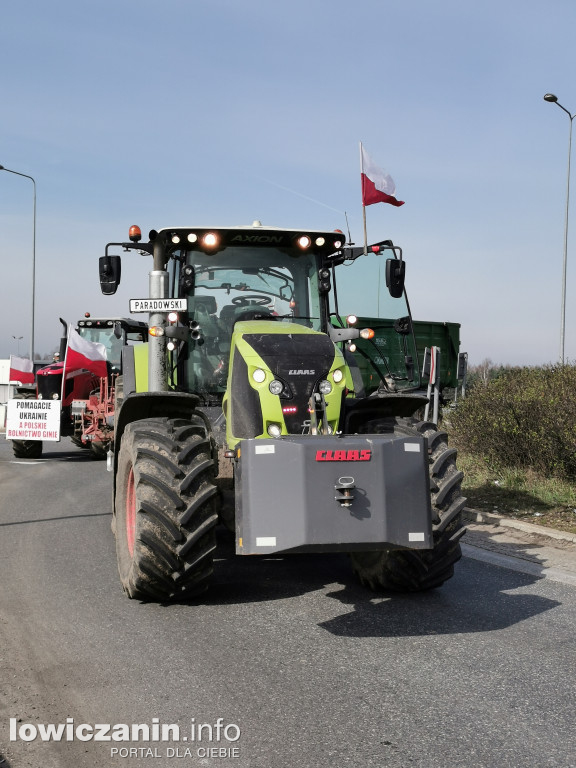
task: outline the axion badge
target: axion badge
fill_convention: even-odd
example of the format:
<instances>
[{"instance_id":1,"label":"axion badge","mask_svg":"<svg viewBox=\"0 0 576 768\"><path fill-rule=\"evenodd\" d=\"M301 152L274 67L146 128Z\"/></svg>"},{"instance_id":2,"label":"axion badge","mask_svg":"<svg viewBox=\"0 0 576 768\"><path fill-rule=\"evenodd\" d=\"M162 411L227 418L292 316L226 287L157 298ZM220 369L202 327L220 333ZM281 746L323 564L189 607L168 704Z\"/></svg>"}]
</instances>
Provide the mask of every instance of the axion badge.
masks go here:
<instances>
[{"instance_id":1,"label":"axion badge","mask_svg":"<svg viewBox=\"0 0 576 768\"><path fill-rule=\"evenodd\" d=\"M315 457L316 461L344 461L348 462L355 461L370 461L372 451L369 449L353 450L318 450Z\"/></svg>"}]
</instances>

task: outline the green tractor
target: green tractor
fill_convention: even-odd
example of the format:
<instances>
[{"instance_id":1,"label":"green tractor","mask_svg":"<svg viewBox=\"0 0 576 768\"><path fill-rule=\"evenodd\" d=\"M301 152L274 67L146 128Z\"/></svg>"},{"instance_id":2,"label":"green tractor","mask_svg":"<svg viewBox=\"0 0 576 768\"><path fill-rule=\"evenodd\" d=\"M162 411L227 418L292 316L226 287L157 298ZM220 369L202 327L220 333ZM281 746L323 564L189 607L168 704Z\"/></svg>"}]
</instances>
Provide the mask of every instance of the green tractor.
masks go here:
<instances>
[{"instance_id":1,"label":"green tractor","mask_svg":"<svg viewBox=\"0 0 576 768\"><path fill-rule=\"evenodd\" d=\"M121 256L109 252L115 246L153 256L149 297L130 301L131 312L149 312L149 344L123 350L122 394L115 408L114 527L121 583L129 597L162 602L194 597L210 586L218 523L234 531L238 556L345 551L359 579L372 590L419 591L437 587L450 578L461 553L462 477L444 432L419 417L427 401L421 387L414 330L404 286L402 250L387 240L365 249L346 246L342 232L279 229L254 225L228 228L177 227L151 231L145 243L137 226L130 229L130 242L108 244L99 266L102 292L113 295L120 281ZM373 332L341 314L336 282L343 297L352 280L346 269L368 257L376 260L386 295L386 313L375 345ZM375 277L367 272L360 294Z\"/></svg>"}]
</instances>

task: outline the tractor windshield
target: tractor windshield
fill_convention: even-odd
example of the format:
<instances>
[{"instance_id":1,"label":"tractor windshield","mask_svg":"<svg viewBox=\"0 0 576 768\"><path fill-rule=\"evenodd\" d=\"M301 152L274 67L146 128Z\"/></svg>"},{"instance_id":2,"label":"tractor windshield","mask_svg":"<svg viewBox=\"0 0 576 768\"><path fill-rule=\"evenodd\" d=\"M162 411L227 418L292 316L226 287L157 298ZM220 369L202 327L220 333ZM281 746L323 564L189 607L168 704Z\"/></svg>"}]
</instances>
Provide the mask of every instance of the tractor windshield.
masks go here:
<instances>
[{"instance_id":1,"label":"tractor windshield","mask_svg":"<svg viewBox=\"0 0 576 768\"><path fill-rule=\"evenodd\" d=\"M123 339L115 336L113 327L79 327L78 330L79 335L91 342L99 343L103 344L106 350L106 358L110 363L113 370L120 370L120 364L121 352L123 344Z\"/></svg>"},{"instance_id":2,"label":"tractor windshield","mask_svg":"<svg viewBox=\"0 0 576 768\"><path fill-rule=\"evenodd\" d=\"M369 327L376 333L372 340L359 339L355 344L357 348L354 355L360 369L367 394L376 391L384 380L391 388L399 390L418 388L420 381L419 373L420 367L408 301L405 293L399 298L391 297L385 281L386 257L371 252L358 258L353 262L340 265L336 270L338 306L331 306L333 325L344 324L348 315L352 314L358 317L357 327Z\"/></svg>"},{"instance_id":3,"label":"tractor windshield","mask_svg":"<svg viewBox=\"0 0 576 768\"><path fill-rule=\"evenodd\" d=\"M266 319L274 322L298 323L317 330L321 329L321 312L317 285L318 257L312 253L296 254L293 250L270 247L247 247L230 246L208 255L198 250L176 251L170 266L173 296L187 297L189 321L198 322L200 338L190 342L186 361L178 364L178 380L188 390L210 396L225 392L228 369L228 360L233 329L236 322L244 320Z\"/></svg>"},{"instance_id":4,"label":"tractor windshield","mask_svg":"<svg viewBox=\"0 0 576 768\"><path fill-rule=\"evenodd\" d=\"M80 336L89 341L103 344L106 351L106 358L110 363L113 372L119 372L121 365L121 353L123 346L139 344L148 340L146 329L143 323L138 327L116 319L91 319L79 321L77 330ZM122 332L117 337L118 329Z\"/></svg>"}]
</instances>

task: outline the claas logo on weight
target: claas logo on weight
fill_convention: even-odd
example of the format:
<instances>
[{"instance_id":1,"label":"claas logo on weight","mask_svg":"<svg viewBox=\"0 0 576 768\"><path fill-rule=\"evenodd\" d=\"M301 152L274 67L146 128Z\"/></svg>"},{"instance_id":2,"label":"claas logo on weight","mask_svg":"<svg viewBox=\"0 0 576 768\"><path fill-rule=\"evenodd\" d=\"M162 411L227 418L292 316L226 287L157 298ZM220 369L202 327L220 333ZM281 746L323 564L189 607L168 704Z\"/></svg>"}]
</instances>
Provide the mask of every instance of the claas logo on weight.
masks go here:
<instances>
[{"instance_id":1,"label":"claas logo on weight","mask_svg":"<svg viewBox=\"0 0 576 768\"><path fill-rule=\"evenodd\" d=\"M371 449L351 450L327 450L323 449L316 452L315 461L340 461L344 462L361 461L370 461L372 453Z\"/></svg>"}]
</instances>

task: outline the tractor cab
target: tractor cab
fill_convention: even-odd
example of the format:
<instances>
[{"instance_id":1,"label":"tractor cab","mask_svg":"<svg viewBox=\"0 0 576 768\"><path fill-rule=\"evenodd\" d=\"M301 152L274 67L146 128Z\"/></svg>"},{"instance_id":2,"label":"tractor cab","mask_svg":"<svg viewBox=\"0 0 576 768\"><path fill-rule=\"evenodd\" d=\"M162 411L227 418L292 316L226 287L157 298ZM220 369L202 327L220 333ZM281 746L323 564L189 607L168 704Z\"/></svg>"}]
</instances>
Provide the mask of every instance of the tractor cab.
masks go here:
<instances>
[{"instance_id":1,"label":"tractor cab","mask_svg":"<svg viewBox=\"0 0 576 768\"><path fill-rule=\"evenodd\" d=\"M106 350L106 355L112 373L120 373L121 365L121 353L124 346L138 344L148 341L148 328L146 323L128 318L111 317L105 318L91 318L90 313L86 313L85 318L79 321L77 329L79 335L89 341L103 344Z\"/></svg>"},{"instance_id":2,"label":"tractor cab","mask_svg":"<svg viewBox=\"0 0 576 768\"><path fill-rule=\"evenodd\" d=\"M343 244L340 234L261 229L257 232L240 228L209 231L195 231L182 238L186 245L173 250L167 267L170 277L170 295L187 298L187 312L180 313L179 321L192 327L192 335L186 347L177 345L173 353L173 367L179 386L189 391L198 393L209 400L221 400L226 388L233 336L238 327L247 328L246 323L257 322L262 329L278 333L281 328L298 326L318 333L326 328L328 321L325 304L319 287L323 259Z\"/></svg>"},{"instance_id":3,"label":"tractor cab","mask_svg":"<svg viewBox=\"0 0 576 768\"><path fill-rule=\"evenodd\" d=\"M271 344L277 343L286 350L284 330L288 326L326 334L338 342L350 364L359 369L363 389L370 393L382 388L388 391L419 388L419 378L415 343L410 312L403 286L403 263L397 249L389 241L375 246L365 254L363 249L345 247L343 233L247 227L207 230L160 230L158 238L163 236L171 245L167 266L169 277L168 295L186 299L186 310L171 322L192 328L190 339L168 342L168 348L172 347L169 368L172 386L199 394L212 404L222 400L233 361L231 350L234 331L249 321L270 323ZM364 338L357 329L369 322L375 333ZM290 370L308 369L303 364L290 366ZM400 282L394 267L402 266ZM362 262L361 270L355 267L357 258ZM388 251L392 258L387 260L381 255ZM303 347L310 343L302 337Z\"/></svg>"}]
</instances>

